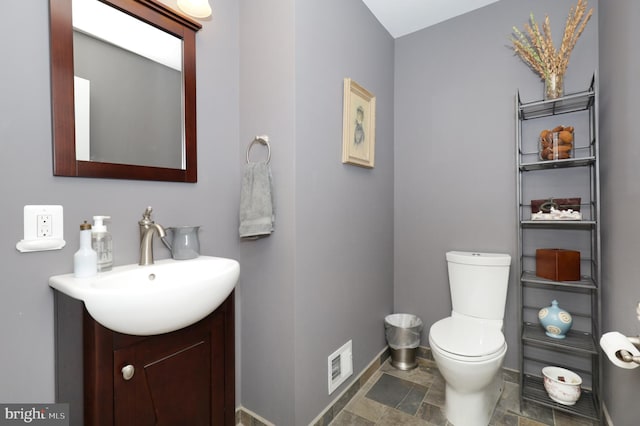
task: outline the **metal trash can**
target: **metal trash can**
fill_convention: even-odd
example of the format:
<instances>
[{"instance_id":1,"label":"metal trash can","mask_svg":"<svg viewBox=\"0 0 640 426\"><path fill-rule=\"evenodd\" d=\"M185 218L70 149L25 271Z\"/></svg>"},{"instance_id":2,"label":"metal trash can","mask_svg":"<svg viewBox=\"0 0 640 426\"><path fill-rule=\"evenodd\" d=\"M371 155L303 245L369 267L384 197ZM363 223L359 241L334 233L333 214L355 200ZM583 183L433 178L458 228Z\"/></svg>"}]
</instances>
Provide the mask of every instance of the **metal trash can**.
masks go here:
<instances>
[{"instance_id":1,"label":"metal trash can","mask_svg":"<svg viewBox=\"0 0 640 426\"><path fill-rule=\"evenodd\" d=\"M416 354L420 341L423 324L421 319L415 315L399 313L401 314L392 314L385 317L385 336L390 348L392 366L401 370L408 370L417 367Z\"/></svg>"}]
</instances>

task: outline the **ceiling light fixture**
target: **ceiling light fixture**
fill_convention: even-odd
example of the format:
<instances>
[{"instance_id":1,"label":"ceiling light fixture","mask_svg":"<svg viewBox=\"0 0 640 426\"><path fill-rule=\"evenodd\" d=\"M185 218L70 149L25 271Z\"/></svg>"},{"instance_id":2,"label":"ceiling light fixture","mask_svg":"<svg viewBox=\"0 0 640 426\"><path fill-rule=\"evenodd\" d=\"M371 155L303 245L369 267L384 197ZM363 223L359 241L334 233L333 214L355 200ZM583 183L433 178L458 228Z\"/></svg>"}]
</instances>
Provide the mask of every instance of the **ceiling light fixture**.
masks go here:
<instances>
[{"instance_id":1,"label":"ceiling light fixture","mask_svg":"<svg viewBox=\"0 0 640 426\"><path fill-rule=\"evenodd\" d=\"M178 0L177 4L180 10L187 14L196 18L207 18L212 14L212 10L209 4L208 0Z\"/></svg>"}]
</instances>

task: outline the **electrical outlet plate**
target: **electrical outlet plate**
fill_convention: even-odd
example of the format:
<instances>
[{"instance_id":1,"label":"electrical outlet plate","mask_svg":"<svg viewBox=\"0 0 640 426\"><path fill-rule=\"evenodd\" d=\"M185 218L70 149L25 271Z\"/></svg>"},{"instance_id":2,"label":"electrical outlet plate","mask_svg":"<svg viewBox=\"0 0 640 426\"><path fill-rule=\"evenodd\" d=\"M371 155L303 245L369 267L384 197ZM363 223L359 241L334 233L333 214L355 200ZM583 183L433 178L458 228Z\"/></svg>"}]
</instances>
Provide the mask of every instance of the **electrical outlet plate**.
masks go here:
<instances>
[{"instance_id":1,"label":"electrical outlet plate","mask_svg":"<svg viewBox=\"0 0 640 426\"><path fill-rule=\"evenodd\" d=\"M24 239L20 241L16 244L16 249L22 252L40 251L49 250L55 250L63 248L66 243L63 238L63 207L60 205L26 205L24 208Z\"/></svg>"}]
</instances>

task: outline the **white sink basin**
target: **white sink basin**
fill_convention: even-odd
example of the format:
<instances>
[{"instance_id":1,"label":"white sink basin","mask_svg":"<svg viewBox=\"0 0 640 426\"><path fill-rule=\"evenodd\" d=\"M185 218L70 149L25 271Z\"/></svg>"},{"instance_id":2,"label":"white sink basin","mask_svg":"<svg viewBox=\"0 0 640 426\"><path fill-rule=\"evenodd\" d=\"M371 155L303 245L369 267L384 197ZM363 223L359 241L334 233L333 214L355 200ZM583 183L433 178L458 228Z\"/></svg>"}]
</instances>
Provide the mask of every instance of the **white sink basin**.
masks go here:
<instances>
[{"instance_id":1,"label":"white sink basin","mask_svg":"<svg viewBox=\"0 0 640 426\"><path fill-rule=\"evenodd\" d=\"M85 278L76 278L71 274L54 276L49 279L49 286L73 298L83 301L89 314L99 323L114 331L127 334L144 336L165 333L180 329L199 321L215 310L230 294L238 281L239 273L239 264L236 260L217 257L202 256L189 260L160 260L149 266L130 265L114 267L111 271L102 272L93 277Z\"/></svg>"}]
</instances>

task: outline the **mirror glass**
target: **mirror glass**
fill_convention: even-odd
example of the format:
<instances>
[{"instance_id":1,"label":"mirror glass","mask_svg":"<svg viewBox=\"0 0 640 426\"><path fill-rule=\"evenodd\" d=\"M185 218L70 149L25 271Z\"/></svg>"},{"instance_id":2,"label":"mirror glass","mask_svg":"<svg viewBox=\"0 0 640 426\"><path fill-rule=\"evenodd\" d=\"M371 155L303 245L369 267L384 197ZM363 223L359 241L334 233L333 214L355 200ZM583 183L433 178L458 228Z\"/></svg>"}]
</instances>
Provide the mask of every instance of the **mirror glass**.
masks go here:
<instances>
[{"instance_id":1,"label":"mirror glass","mask_svg":"<svg viewBox=\"0 0 640 426\"><path fill-rule=\"evenodd\" d=\"M74 56L74 92L76 148L76 159L81 160L185 169L184 148L182 90L182 40L96 0L72 0L72 12Z\"/></svg>"},{"instance_id":2,"label":"mirror glass","mask_svg":"<svg viewBox=\"0 0 640 426\"><path fill-rule=\"evenodd\" d=\"M51 0L52 74L54 141L54 175L182 181L196 182L195 89L195 33L201 26L155 0Z\"/></svg>"}]
</instances>

